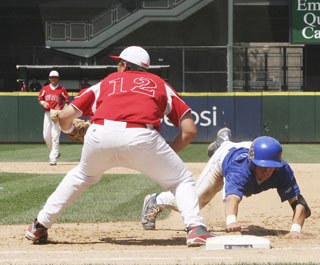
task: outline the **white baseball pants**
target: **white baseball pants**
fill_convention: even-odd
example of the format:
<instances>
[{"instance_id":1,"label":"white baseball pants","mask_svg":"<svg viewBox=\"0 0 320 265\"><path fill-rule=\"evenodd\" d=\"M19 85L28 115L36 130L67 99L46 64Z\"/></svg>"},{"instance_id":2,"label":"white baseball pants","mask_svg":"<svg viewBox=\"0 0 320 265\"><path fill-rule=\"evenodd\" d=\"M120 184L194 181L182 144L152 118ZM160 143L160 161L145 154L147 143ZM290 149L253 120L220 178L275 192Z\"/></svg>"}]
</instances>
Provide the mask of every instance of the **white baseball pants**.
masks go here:
<instances>
[{"instance_id":1,"label":"white baseball pants","mask_svg":"<svg viewBox=\"0 0 320 265\"><path fill-rule=\"evenodd\" d=\"M209 160L205 168L204 168L196 182L196 190L198 195L199 203L200 208L202 208L210 202L217 193L223 189L224 184L224 180L222 172L222 164L225 157L228 153L231 148L240 148L242 147L249 148L252 142L246 141L237 143L229 141L224 141L221 145ZM171 192L161 192L157 197L157 203L163 205L164 208L176 209L176 205L175 201L174 196ZM223 191L223 200L225 196Z\"/></svg>"},{"instance_id":2,"label":"white baseball pants","mask_svg":"<svg viewBox=\"0 0 320 265\"><path fill-rule=\"evenodd\" d=\"M88 186L98 182L105 171L113 167L125 167L137 170L151 178L164 188L171 191L176 196L176 203L180 211L186 226L200 225L204 225L203 219L200 215L198 200L193 177L190 171L187 170L183 162L180 158L169 146L160 134L155 130L140 128L126 128L126 122L110 122L102 126L103 125L92 124L89 128L85 137L80 163L75 168L68 172L55 191L48 199L42 210L38 214L38 221L48 228L52 225L66 207L70 205Z\"/></svg>"},{"instance_id":3,"label":"white baseball pants","mask_svg":"<svg viewBox=\"0 0 320 265\"><path fill-rule=\"evenodd\" d=\"M53 122L50 118L50 113L51 112L47 111L44 113L43 130L43 137L48 148L50 152L49 155L49 160L54 160L58 157L59 151L59 143L61 131L60 127L58 122Z\"/></svg>"}]
</instances>

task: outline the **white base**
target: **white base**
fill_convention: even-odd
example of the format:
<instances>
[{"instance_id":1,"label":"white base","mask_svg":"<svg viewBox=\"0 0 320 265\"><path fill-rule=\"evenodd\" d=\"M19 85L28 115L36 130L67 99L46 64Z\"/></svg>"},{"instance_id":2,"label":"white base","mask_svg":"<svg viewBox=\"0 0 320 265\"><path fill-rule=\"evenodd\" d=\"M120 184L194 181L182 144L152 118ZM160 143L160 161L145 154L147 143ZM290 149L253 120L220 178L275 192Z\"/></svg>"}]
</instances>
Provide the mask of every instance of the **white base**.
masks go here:
<instances>
[{"instance_id":1,"label":"white base","mask_svg":"<svg viewBox=\"0 0 320 265\"><path fill-rule=\"evenodd\" d=\"M208 238L206 242L206 250L214 250L229 249L250 248L259 248L270 249L271 247L270 240L269 240L265 238L256 236L248 235L224 235L222 236L217 236L212 238Z\"/></svg>"}]
</instances>

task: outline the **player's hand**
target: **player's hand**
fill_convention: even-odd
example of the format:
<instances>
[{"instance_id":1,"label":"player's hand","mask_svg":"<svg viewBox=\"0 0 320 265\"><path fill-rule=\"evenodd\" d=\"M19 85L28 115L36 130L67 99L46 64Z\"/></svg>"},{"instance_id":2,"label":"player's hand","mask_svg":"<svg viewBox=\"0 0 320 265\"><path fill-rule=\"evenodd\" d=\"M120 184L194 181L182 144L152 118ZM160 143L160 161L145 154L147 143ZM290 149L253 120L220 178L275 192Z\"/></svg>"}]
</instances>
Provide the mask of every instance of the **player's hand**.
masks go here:
<instances>
[{"instance_id":1,"label":"player's hand","mask_svg":"<svg viewBox=\"0 0 320 265\"><path fill-rule=\"evenodd\" d=\"M301 239L301 233L294 231L292 231L288 233L285 235L285 238L290 239Z\"/></svg>"},{"instance_id":2,"label":"player's hand","mask_svg":"<svg viewBox=\"0 0 320 265\"><path fill-rule=\"evenodd\" d=\"M246 227L241 226L238 222L236 222L234 223L228 224L226 228L225 229L226 232L239 232L248 231L248 228Z\"/></svg>"},{"instance_id":3,"label":"player's hand","mask_svg":"<svg viewBox=\"0 0 320 265\"><path fill-rule=\"evenodd\" d=\"M44 101L42 105L44 109L49 109L49 103Z\"/></svg>"}]
</instances>

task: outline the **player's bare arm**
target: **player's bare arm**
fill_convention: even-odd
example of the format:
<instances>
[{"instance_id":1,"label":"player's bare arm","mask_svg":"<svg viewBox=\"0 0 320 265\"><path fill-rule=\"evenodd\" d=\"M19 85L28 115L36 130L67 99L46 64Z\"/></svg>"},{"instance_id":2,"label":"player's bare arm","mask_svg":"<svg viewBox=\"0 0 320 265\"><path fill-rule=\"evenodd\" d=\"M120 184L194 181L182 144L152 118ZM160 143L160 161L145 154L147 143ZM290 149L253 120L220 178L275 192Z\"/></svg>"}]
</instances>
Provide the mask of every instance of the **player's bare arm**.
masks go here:
<instances>
[{"instance_id":1,"label":"player's bare arm","mask_svg":"<svg viewBox=\"0 0 320 265\"><path fill-rule=\"evenodd\" d=\"M305 219L309 217L311 215L311 211L304 198L300 195L298 195L288 200L289 203L293 210L293 214L292 223L290 231L286 236L286 238L299 239L301 238L301 232Z\"/></svg>"},{"instance_id":2,"label":"player's bare arm","mask_svg":"<svg viewBox=\"0 0 320 265\"><path fill-rule=\"evenodd\" d=\"M39 101L39 103L44 109L48 109L49 107L49 103L43 100Z\"/></svg>"},{"instance_id":3,"label":"player's bare arm","mask_svg":"<svg viewBox=\"0 0 320 265\"><path fill-rule=\"evenodd\" d=\"M170 145L172 149L176 152L178 152L182 150L193 140L197 133L197 129L191 114L191 111L190 111L184 115L181 119L180 124L180 131L176 138L174 140Z\"/></svg>"},{"instance_id":4,"label":"player's bare arm","mask_svg":"<svg viewBox=\"0 0 320 265\"><path fill-rule=\"evenodd\" d=\"M225 200L226 205L225 206L226 226L226 232L229 232L242 231L242 227L241 226L238 222L237 219L239 202L240 203L242 198L237 195L233 194L230 195L228 195Z\"/></svg>"},{"instance_id":5,"label":"player's bare arm","mask_svg":"<svg viewBox=\"0 0 320 265\"><path fill-rule=\"evenodd\" d=\"M67 131L71 129L72 128L73 120L76 118L80 117L82 114L83 113L72 105L67 105L59 114L59 124L61 128L63 131Z\"/></svg>"}]
</instances>

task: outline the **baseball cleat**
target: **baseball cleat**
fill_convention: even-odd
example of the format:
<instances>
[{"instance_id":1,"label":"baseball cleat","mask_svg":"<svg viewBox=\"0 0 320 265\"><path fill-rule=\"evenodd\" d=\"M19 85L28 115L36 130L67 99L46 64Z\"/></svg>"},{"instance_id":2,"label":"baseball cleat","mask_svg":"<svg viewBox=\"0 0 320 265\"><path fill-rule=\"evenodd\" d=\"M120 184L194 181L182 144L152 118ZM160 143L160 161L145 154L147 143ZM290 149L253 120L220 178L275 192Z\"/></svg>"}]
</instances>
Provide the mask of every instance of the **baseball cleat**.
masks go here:
<instances>
[{"instance_id":1,"label":"baseball cleat","mask_svg":"<svg viewBox=\"0 0 320 265\"><path fill-rule=\"evenodd\" d=\"M192 226L187 228L187 246L190 247L194 247L201 246L206 244L206 240L209 238L215 237L215 235L211 234L207 229L205 226L201 225L197 226Z\"/></svg>"},{"instance_id":2,"label":"baseball cleat","mask_svg":"<svg viewBox=\"0 0 320 265\"><path fill-rule=\"evenodd\" d=\"M153 194L149 194L145 196L141 217L141 221L142 225L145 230L155 230L155 224L157 215L161 212L161 208L158 204L157 206L156 198L158 194L154 193Z\"/></svg>"},{"instance_id":3,"label":"baseball cleat","mask_svg":"<svg viewBox=\"0 0 320 265\"><path fill-rule=\"evenodd\" d=\"M211 157L215 152L221 145L224 141L231 141L231 131L229 128L225 127L224 127L217 132L217 136L216 140L209 145L207 151L208 156Z\"/></svg>"},{"instance_id":4,"label":"baseball cleat","mask_svg":"<svg viewBox=\"0 0 320 265\"><path fill-rule=\"evenodd\" d=\"M52 166L58 165L57 164L57 163L56 159L50 159L49 161L49 165Z\"/></svg>"},{"instance_id":5,"label":"baseball cleat","mask_svg":"<svg viewBox=\"0 0 320 265\"><path fill-rule=\"evenodd\" d=\"M35 219L29 226L27 230L26 229L25 237L29 240L33 241L33 243L38 244L46 244L48 241L48 235L47 228L45 227L36 220L38 219Z\"/></svg>"}]
</instances>

